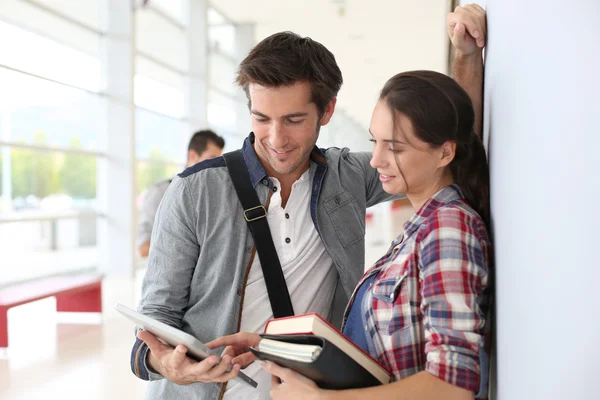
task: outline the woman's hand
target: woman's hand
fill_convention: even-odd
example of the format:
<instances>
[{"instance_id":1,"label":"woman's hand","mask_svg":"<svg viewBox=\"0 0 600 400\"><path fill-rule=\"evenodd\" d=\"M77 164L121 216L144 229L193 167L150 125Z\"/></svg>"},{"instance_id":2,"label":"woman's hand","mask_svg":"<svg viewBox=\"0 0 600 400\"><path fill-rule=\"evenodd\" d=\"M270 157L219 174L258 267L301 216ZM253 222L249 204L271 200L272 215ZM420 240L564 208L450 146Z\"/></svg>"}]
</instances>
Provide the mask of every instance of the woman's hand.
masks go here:
<instances>
[{"instance_id":1,"label":"woman's hand","mask_svg":"<svg viewBox=\"0 0 600 400\"><path fill-rule=\"evenodd\" d=\"M281 399L292 400L296 399L301 400L321 400L326 391L318 388L314 382L307 378L289 369L281 367L274 363L267 361L261 363L264 369L272 375L271 390L270 394L273 400L279 400Z\"/></svg>"},{"instance_id":2,"label":"woman's hand","mask_svg":"<svg viewBox=\"0 0 600 400\"><path fill-rule=\"evenodd\" d=\"M224 351L224 353L233 355L232 364L234 365L239 364L241 368L245 368L257 359L250 351L250 347L256 347L262 338L256 333L243 332L219 338L206 344L206 346L212 349L223 346L227 346Z\"/></svg>"}]
</instances>

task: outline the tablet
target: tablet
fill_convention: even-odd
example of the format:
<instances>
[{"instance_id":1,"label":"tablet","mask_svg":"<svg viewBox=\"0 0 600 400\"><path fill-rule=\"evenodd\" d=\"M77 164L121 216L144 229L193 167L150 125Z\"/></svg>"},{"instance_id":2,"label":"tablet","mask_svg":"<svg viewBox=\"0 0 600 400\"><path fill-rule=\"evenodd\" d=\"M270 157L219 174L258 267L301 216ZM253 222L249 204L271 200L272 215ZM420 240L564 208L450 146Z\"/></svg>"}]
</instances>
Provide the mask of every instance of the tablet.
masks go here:
<instances>
[{"instance_id":1,"label":"tablet","mask_svg":"<svg viewBox=\"0 0 600 400\"><path fill-rule=\"evenodd\" d=\"M187 356L197 361L203 360L213 354L212 350L207 347L201 342L193 336L189 334L171 326L150 317L137 312L127 307L117 303L115 309L134 323L139 327L153 334L163 342L173 347L182 344L188 348ZM238 375L235 379L245 383L255 388L259 385L252 379L240 371Z\"/></svg>"}]
</instances>

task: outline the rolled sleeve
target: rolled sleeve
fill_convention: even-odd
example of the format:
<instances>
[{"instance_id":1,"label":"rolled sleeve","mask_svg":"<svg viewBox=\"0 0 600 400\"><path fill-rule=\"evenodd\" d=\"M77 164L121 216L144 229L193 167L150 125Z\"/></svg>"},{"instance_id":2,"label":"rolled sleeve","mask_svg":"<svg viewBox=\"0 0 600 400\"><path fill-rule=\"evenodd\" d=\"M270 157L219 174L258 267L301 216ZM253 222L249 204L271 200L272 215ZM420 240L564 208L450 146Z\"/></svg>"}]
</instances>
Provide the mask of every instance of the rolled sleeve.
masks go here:
<instances>
[{"instance_id":1,"label":"rolled sleeve","mask_svg":"<svg viewBox=\"0 0 600 400\"><path fill-rule=\"evenodd\" d=\"M158 380L163 379L162 375L153 370L150 366L147 360L149 348L144 342L137 338L133 347L131 355L131 368L133 373L139 378L143 380L150 381Z\"/></svg>"},{"instance_id":2,"label":"rolled sleeve","mask_svg":"<svg viewBox=\"0 0 600 400\"><path fill-rule=\"evenodd\" d=\"M487 374L482 374L482 368L487 368L482 359L483 345L483 331L485 324L485 313L482 308L488 279L487 266L486 240L473 225L472 217L458 210L440 210L424 228L420 245L420 266L422 283L421 288L423 320L425 335L426 371L449 383L476 393L480 392L480 387Z\"/></svg>"}]
</instances>

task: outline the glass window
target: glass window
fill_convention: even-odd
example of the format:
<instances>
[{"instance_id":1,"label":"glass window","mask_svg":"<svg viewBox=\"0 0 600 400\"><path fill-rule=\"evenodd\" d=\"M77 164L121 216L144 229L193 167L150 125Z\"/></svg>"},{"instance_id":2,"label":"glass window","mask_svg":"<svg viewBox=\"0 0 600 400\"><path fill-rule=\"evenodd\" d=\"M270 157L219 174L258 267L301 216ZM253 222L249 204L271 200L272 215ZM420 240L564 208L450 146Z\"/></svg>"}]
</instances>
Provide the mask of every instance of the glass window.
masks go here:
<instances>
[{"instance_id":1,"label":"glass window","mask_svg":"<svg viewBox=\"0 0 600 400\"><path fill-rule=\"evenodd\" d=\"M189 134L187 131L187 124L178 119L172 118L146 110L137 108L135 116L136 116L136 157L140 159L146 159L179 164L185 163L187 155L187 149Z\"/></svg>"},{"instance_id":2,"label":"glass window","mask_svg":"<svg viewBox=\"0 0 600 400\"><path fill-rule=\"evenodd\" d=\"M98 257L96 245L96 157L89 156L3 147L0 158L0 175L2 179L0 186L0 254L2 254L2 265L8 268L1 268L0 284L36 278L71 271L96 268ZM10 170L6 171L7 164Z\"/></svg>"},{"instance_id":3,"label":"glass window","mask_svg":"<svg viewBox=\"0 0 600 400\"><path fill-rule=\"evenodd\" d=\"M97 267L98 254L96 249L97 195L96 183L98 156L85 152L101 152L99 143L105 130L105 98L95 93L101 91L100 35L92 30L100 27L99 0L85 0L74 2L54 0L1 0L0 6L0 64L9 68L0 68L0 85L3 94L0 98L0 158L0 252L4 268L0 268L0 284L64 272ZM89 26L92 31L53 14L52 10Z\"/></svg>"},{"instance_id":4,"label":"glass window","mask_svg":"<svg viewBox=\"0 0 600 400\"><path fill-rule=\"evenodd\" d=\"M181 71L187 71L189 65L185 31L175 26L151 11L141 8L135 13L136 27L136 48L141 52L161 62Z\"/></svg>"},{"instance_id":5,"label":"glass window","mask_svg":"<svg viewBox=\"0 0 600 400\"><path fill-rule=\"evenodd\" d=\"M185 12L184 11L186 5L186 1L182 0L152 0L150 4L166 14L180 23L184 25L188 22L186 20L184 17Z\"/></svg>"},{"instance_id":6,"label":"glass window","mask_svg":"<svg viewBox=\"0 0 600 400\"><path fill-rule=\"evenodd\" d=\"M0 223L0 254L2 254L2 268L0 268L0 285L62 273L84 270L92 270L97 268L98 253L97 249L96 232L97 217L92 215L67 217L64 215L59 218L37 221L27 221L7 223Z\"/></svg>"},{"instance_id":7,"label":"glass window","mask_svg":"<svg viewBox=\"0 0 600 400\"><path fill-rule=\"evenodd\" d=\"M209 57L209 81L211 85L219 90L234 96L239 95L241 90L234 82L236 75L237 65L232 59L217 53L212 53Z\"/></svg>"},{"instance_id":8,"label":"glass window","mask_svg":"<svg viewBox=\"0 0 600 400\"><path fill-rule=\"evenodd\" d=\"M208 26L209 48L211 51L233 56L235 55L235 26L231 24L224 24L226 25Z\"/></svg>"},{"instance_id":9,"label":"glass window","mask_svg":"<svg viewBox=\"0 0 600 400\"><path fill-rule=\"evenodd\" d=\"M12 197L7 195L10 193L10 184L11 179L10 174L10 147L0 147L0 214L7 212L11 209L12 205ZM5 191L8 194L4 195Z\"/></svg>"},{"instance_id":10,"label":"glass window","mask_svg":"<svg viewBox=\"0 0 600 400\"><path fill-rule=\"evenodd\" d=\"M97 57L101 56L101 44L99 35L74 24L69 23L59 17L25 1L19 0L0 0L0 17L5 20L13 23L26 29L68 45ZM53 58L43 60L46 62L55 62L60 59L54 54ZM81 1L64 1L61 3L73 3L74 6ZM22 42L20 49L28 49ZM1 42L19 42L11 37L13 40ZM2 34L2 38L7 37Z\"/></svg>"},{"instance_id":11,"label":"glass window","mask_svg":"<svg viewBox=\"0 0 600 400\"><path fill-rule=\"evenodd\" d=\"M183 92L184 90L184 77L183 75L172 70L164 67L152 61L147 59L139 55L135 57L135 67L136 74L141 75L175 88Z\"/></svg>"},{"instance_id":12,"label":"glass window","mask_svg":"<svg viewBox=\"0 0 600 400\"><path fill-rule=\"evenodd\" d=\"M215 9L209 6L207 13L208 25L209 49L210 49L216 52L220 52L231 56L235 55L235 33L236 35L235 25L230 22L225 16Z\"/></svg>"},{"instance_id":13,"label":"glass window","mask_svg":"<svg viewBox=\"0 0 600 400\"><path fill-rule=\"evenodd\" d=\"M10 38L10 40L0 40L0 64L65 83L92 91L99 91L101 84L101 72L100 61L97 57L78 51L49 39L40 36L17 27L0 21L0 38ZM33 97L31 92L21 89L22 96Z\"/></svg>"},{"instance_id":14,"label":"glass window","mask_svg":"<svg viewBox=\"0 0 600 400\"><path fill-rule=\"evenodd\" d=\"M136 75L134 79L134 101L136 106L145 108L176 118L182 118L185 114L184 99L184 95L183 91L175 87L171 86L141 75Z\"/></svg>"},{"instance_id":15,"label":"glass window","mask_svg":"<svg viewBox=\"0 0 600 400\"><path fill-rule=\"evenodd\" d=\"M139 207L143 199L144 191L154 184L164 180L171 179L184 169L184 165L162 163L158 162L138 161L136 167L137 195L138 193L137 202Z\"/></svg>"},{"instance_id":16,"label":"glass window","mask_svg":"<svg viewBox=\"0 0 600 400\"><path fill-rule=\"evenodd\" d=\"M220 53L231 56L235 56L235 38L236 32L235 25L230 22L225 16L215 9L211 7L209 7L207 12L208 26L209 49L214 52Z\"/></svg>"},{"instance_id":17,"label":"glass window","mask_svg":"<svg viewBox=\"0 0 600 400\"><path fill-rule=\"evenodd\" d=\"M97 157L88 155L37 150L22 148L12 148L2 147L0 160L2 181L0 188L0 193L2 209L0 214L1 218L35 218L78 211L94 212L97 208L96 196Z\"/></svg>"},{"instance_id":18,"label":"glass window","mask_svg":"<svg viewBox=\"0 0 600 400\"><path fill-rule=\"evenodd\" d=\"M98 30L104 30L104 25L102 22L102 10L101 8L103 1L99 0L79 0L75 1L69 0L29 0L53 10Z\"/></svg>"},{"instance_id":19,"label":"glass window","mask_svg":"<svg viewBox=\"0 0 600 400\"><path fill-rule=\"evenodd\" d=\"M0 98L0 141L34 145L99 151L99 139L104 129L104 98L87 92L0 68L0 86L5 95Z\"/></svg>"},{"instance_id":20,"label":"glass window","mask_svg":"<svg viewBox=\"0 0 600 400\"><path fill-rule=\"evenodd\" d=\"M209 125L222 134L236 132L236 101L230 97L222 94L214 90L208 90L208 99L207 116Z\"/></svg>"},{"instance_id":21,"label":"glass window","mask_svg":"<svg viewBox=\"0 0 600 400\"><path fill-rule=\"evenodd\" d=\"M215 25L213 26L227 24L228 22L227 18L213 7L209 7L207 11L207 15L208 25Z\"/></svg>"}]
</instances>

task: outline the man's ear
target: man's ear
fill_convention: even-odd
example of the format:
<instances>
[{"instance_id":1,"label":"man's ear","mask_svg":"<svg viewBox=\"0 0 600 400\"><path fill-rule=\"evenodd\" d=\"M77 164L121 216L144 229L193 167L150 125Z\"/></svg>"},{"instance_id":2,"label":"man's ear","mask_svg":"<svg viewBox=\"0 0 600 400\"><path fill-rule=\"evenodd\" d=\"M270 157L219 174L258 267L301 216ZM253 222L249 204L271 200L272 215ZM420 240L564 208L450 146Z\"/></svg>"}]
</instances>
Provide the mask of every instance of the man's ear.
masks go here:
<instances>
[{"instance_id":1,"label":"man's ear","mask_svg":"<svg viewBox=\"0 0 600 400\"><path fill-rule=\"evenodd\" d=\"M326 106L323 115L320 120L320 125L323 126L327 125L329 122L334 113L335 107L337 100L335 96Z\"/></svg>"},{"instance_id":2,"label":"man's ear","mask_svg":"<svg viewBox=\"0 0 600 400\"><path fill-rule=\"evenodd\" d=\"M456 142L452 141L448 141L441 145L441 156L439 164L439 168L445 167L451 163L455 157L456 151Z\"/></svg>"}]
</instances>

